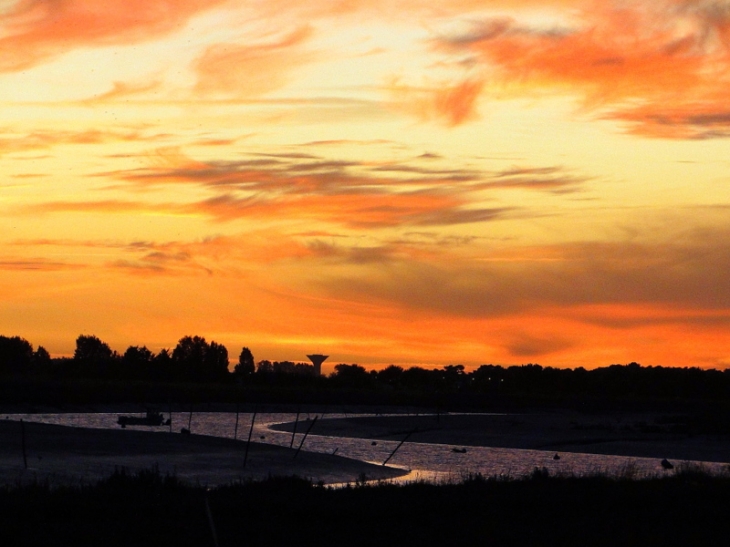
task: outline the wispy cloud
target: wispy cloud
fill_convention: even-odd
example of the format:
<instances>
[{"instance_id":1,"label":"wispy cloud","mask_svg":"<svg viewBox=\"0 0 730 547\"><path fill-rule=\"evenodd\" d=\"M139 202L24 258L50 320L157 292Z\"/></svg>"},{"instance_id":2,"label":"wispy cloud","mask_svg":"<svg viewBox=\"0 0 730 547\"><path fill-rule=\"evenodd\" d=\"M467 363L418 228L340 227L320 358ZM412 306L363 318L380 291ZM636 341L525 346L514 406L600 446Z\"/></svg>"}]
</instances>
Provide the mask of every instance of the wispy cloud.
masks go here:
<instances>
[{"instance_id":1,"label":"wispy cloud","mask_svg":"<svg viewBox=\"0 0 730 547\"><path fill-rule=\"evenodd\" d=\"M708 310L730 310L730 291L722 280L722 274L730 265L730 242L718 230L716 240L652 244L586 242L525 249L521 255L517 247L502 258L479 245L466 253L441 253L438 259L418 260L391 260L386 276L374 271L362 271L356 275L327 280L327 287L337 296L388 302L410 310L457 316L486 318L547 310L562 310L598 305L625 305Z\"/></svg>"},{"instance_id":2,"label":"wispy cloud","mask_svg":"<svg viewBox=\"0 0 730 547\"><path fill-rule=\"evenodd\" d=\"M198 77L195 91L205 96L246 98L261 96L280 87L287 82L287 74L311 60L314 56L302 47L314 31L311 26L303 26L282 37L259 43L238 44L234 43L218 44L209 47L196 62L194 67Z\"/></svg>"},{"instance_id":3,"label":"wispy cloud","mask_svg":"<svg viewBox=\"0 0 730 547\"><path fill-rule=\"evenodd\" d=\"M146 204L124 201L107 202L101 201L78 206L79 211L86 206L99 210L125 209L168 210L172 213L206 215L217 220L294 218L334 223L353 228L391 227L400 225L421 226L451 225L491 221L513 216L519 208L509 205L485 206L479 192L506 188L557 193L579 190L588 178L575 175L560 167L532 168L492 173L469 169L459 169L424 163L422 158L398 162L365 162L331 159L308 153L290 152L252 155L244 159L232 161L193 160L177 149L163 149L151 158L151 166L131 170L100 173L96 175L124 181L132 188L172 185L197 185L213 193L211 197L200 201L174 204ZM38 205L38 210L67 210L77 207L72 202Z\"/></svg>"},{"instance_id":4,"label":"wispy cloud","mask_svg":"<svg viewBox=\"0 0 730 547\"><path fill-rule=\"evenodd\" d=\"M79 264L75 264L62 261L49 260L44 258L22 259L4 259L0 258L0 270L11 271L35 271L40 272L44 271L75 270L84 267Z\"/></svg>"},{"instance_id":5,"label":"wispy cloud","mask_svg":"<svg viewBox=\"0 0 730 547\"><path fill-rule=\"evenodd\" d=\"M419 87L406 84L396 80L387 85L386 89L393 98L395 108L416 116L425 121L434 120L442 122L448 126L455 126L478 118L477 106L479 97L485 82L478 78L471 78L455 83L441 82Z\"/></svg>"},{"instance_id":6,"label":"wispy cloud","mask_svg":"<svg viewBox=\"0 0 730 547\"><path fill-rule=\"evenodd\" d=\"M440 51L470 55L493 90L499 84L508 95L538 95L548 93L577 96L587 111L598 111L603 116L627 122L632 132L649 136L676 138L706 138L725 135L730 126L724 99L730 66L730 11L720 2L656 1L636 4L616 2L596 3L571 15L562 26L553 25L540 27L511 18L485 19L465 32L442 37L433 42ZM460 106L454 110L456 120L467 120Z\"/></svg>"},{"instance_id":7,"label":"wispy cloud","mask_svg":"<svg viewBox=\"0 0 730 547\"><path fill-rule=\"evenodd\" d=\"M195 15L223 4L228 0L106 0L102 3L92 0L15 0L12 6L3 12L0 26L0 71L8 72L21 71L77 48L143 42L177 30Z\"/></svg>"},{"instance_id":8,"label":"wispy cloud","mask_svg":"<svg viewBox=\"0 0 730 547\"><path fill-rule=\"evenodd\" d=\"M75 131L53 130L44 129L30 132L0 132L0 155L22 152L27 156L27 152L48 149L58 145L92 145L116 142L137 142L145 140L156 140L157 136L147 134L142 130L131 129L125 130L111 130L87 129Z\"/></svg>"}]
</instances>

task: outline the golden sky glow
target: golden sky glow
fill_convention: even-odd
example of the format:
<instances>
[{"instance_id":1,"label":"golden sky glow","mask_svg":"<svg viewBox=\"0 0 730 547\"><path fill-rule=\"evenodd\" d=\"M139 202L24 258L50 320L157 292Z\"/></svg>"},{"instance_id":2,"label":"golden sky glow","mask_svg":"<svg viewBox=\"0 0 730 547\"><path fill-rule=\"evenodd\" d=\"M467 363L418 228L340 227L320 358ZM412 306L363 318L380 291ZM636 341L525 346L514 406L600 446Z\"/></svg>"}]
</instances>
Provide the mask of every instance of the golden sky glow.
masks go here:
<instances>
[{"instance_id":1,"label":"golden sky glow","mask_svg":"<svg viewBox=\"0 0 730 547\"><path fill-rule=\"evenodd\" d=\"M183 335L199 335L226 345L234 359L245 344L257 358L303 360L307 353L328 353L332 363L423 365L535 364L589 368L633 361L648 365L730 367L730 1L387 0L0 0L0 334L21 336L57 355L71 354L78 334L94 334L122 353L129 344L170 349Z\"/></svg>"}]
</instances>

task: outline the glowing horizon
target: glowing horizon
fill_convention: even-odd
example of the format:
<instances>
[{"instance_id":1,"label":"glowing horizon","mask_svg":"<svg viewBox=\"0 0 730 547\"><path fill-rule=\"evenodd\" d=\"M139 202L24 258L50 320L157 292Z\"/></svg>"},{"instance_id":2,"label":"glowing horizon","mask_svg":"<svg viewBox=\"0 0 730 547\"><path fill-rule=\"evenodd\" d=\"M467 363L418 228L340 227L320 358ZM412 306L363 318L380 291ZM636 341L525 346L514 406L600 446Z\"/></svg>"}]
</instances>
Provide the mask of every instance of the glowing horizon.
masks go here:
<instances>
[{"instance_id":1,"label":"glowing horizon","mask_svg":"<svg viewBox=\"0 0 730 547\"><path fill-rule=\"evenodd\" d=\"M615 363L723 368L730 366L730 161L727 156L730 116L725 98L730 72L730 1L649 0L644 2L572 0L241 1L233 0L8 0L0 8L0 335L20 336L56 356L72 354L77 335L93 333L119 352L132 345L171 349L186 334L225 344L233 361L244 345L259 359L303 361L310 352L331 355L328 364L424 366L539 363L545 366L594 368Z\"/></svg>"}]
</instances>

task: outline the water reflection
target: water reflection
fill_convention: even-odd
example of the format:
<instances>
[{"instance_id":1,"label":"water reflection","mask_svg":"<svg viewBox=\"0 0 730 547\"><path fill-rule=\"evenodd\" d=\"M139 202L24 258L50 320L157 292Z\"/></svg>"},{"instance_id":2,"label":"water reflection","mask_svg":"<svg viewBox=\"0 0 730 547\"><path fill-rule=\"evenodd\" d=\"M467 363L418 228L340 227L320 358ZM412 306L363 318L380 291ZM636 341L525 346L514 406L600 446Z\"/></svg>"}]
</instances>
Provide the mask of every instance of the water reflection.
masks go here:
<instances>
[{"instance_id":1,"label":"water reflection","mask_svg":"<svg viewBox=\"0 0 730 547\"><path fill-rule=\"evenodd\" d=\"M534 450L459 446L405 442L388 461L388 465L410 470L410 474L399 480L456 481L470 474L478 473L488 476L520 477L529 474L537 467L546 469L552 474L567 474L584 475L598 473L613 475L628 474L637 477L653 476L664 473L659 459L577 453L562 453L557 459L554 452ZM237 413L215 412L173 412L171 425L156 427L130 426L126 428L167 433L171 432L179 433L181 428L188 428L194 434L246 440L250 431L252 441L297 448L304 438L310 420L322 415L301 413L297 434L272 430L271 425L295 421L295 415L288 413L261 413L256 415L253 431L251 427L252 414L239 414L236 427ZM329 453L378 464L385 462L401 441L342 438L316 435L316 425L306 438L302 449L313 452ZM70 426L110 429L120 428L117 424L118 413L71 413L67 414L21 414L5 415L6 419L30 421ZM371 414L327 414L325 418L372 416ZM719 472L724 466L718 463L704 463L706 470Z\"/></svg>"}]
</instances>

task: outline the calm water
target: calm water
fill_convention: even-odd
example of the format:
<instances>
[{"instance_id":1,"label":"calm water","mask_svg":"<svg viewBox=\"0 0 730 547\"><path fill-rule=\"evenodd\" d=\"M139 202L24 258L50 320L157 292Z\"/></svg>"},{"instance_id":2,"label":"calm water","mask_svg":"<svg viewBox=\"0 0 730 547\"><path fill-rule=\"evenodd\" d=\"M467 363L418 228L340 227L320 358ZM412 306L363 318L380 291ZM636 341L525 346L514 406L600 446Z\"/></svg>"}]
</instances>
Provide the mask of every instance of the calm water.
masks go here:
<instances>
[{"instance_id":1,"label":"calm water","mask_svg":"<svg viewBox=\"0 0 730 547\"><path fill-rule=\"evenodd\" d=\"M639 476L650 476L663 473L658 459L573 453L561 453L561 460L553 460L554 452L500 448L466 447L466 453L456 453L452 450L460 446L405 442L387 464L413 471L406 479L441 480L457 480L469 473L479 473L489 476L500 475L519 477L528 474L536 467L545 467L553 473L570 473L581 475L596 473L619 474L630 468ZM375 447L369 439L351 439L316 435L316 423L301 449L313 452L332 453L369 462L382 464L398 446L399 441L377 441ZM240 414L236 431L236 413L196 412L191 415L186 413L172 413L172 431L178 432L181 427L189 427L193 433L228 438L248 439L252 414ZM270 425L295 421L295 415L291 413L261 413L256 416L251 440L289 447L298 447L304 437L307 426L303 421L320 415L302 413L297 433L292 444L292 433L271 430ZM3 416L8 419L93 428L117 429L118 413L71 413L67 414L15 414ZM168 433L171 427L129 427L127 428ZM725 465L717 463L703 463L708 470L719 472ZM354 414L327 414L326 419L359 416Z\"/></svg>"}]
</instances>

